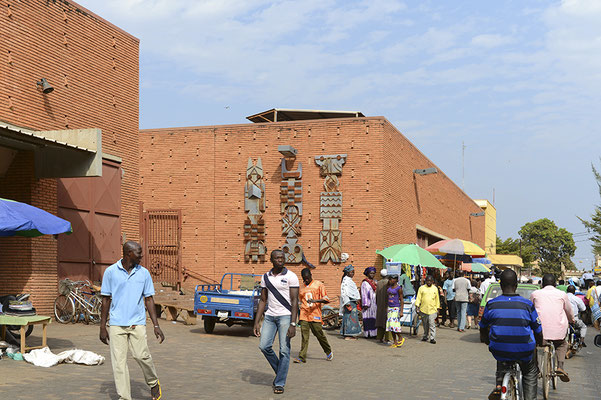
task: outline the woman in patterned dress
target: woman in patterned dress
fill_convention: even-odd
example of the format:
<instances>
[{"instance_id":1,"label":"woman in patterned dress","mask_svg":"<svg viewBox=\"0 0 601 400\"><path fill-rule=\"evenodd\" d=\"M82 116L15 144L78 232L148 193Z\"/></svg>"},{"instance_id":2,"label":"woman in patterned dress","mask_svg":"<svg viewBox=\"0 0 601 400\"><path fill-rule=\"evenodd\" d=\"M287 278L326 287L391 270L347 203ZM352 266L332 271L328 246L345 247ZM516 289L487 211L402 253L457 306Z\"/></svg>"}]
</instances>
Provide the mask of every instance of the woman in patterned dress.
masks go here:
<instances>
[{"instance_id":1,"label":"woman in patterned dress","mask_svg":"<svg viewBox=\"0 0 601 400\"><path fill-rule=\"evenodd\" d=\"M398 285L398 275L389 276L389 283L387 291L388 297L388 308L386 330L391 332L393 336L394 342L391 346L392 348L401 347L405 340L401 335L401 319L403 315L403 292L402 287Z\"/></svg>"},{"instance_id":2,"label":"woman in patterned dress","mask_svg":"<svg viewBox=\"0 0 601 400\"><path fill-rule=\"evenodd\" d=\"M364 337L369 338L374 338L377 336L376 321L377 310L376 295L376 282L374 278L377 270L373 267L369 267L364 270L363 274L367 277L362 281L361 288L362 312Z\"/></svg>"}]
</instances>

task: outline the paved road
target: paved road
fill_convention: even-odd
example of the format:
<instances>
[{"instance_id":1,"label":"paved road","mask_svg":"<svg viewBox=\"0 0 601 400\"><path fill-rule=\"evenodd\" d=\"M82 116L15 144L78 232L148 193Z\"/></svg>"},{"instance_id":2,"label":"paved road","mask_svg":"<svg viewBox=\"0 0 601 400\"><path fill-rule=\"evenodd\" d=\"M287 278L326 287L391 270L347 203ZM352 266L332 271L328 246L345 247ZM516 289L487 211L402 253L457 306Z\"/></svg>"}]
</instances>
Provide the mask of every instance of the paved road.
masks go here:
<instances>
[{"instance_id":1,"label":"paved road","mask_svg":"<svg viewBox=\"0 0 601 400\"><path fill-rule=\"evenodd\" d=\"M334 361L327 362L316 340L311 339L307 364L291 364L286 393L282 396L276 396L271 392L272 371L258 349L258 339L250 335L250 330L242 327L228 327L218 325L212 335L206 335L200 326L186 326L160 320L167 339L161 346L149 335L149 342L164 390L164 399L174 400L220 398L266 399L270 398L375 399L401 398L412 399L484 399L492 388L495 363L486 346L478 342L478 331L468 331L463 334L447 328L439 329L437 345L422 342L415 338L408 338L402 349L393 349L363 339L352 342L342 340L332 331L328 336L335 353ZM109 360L102 366L61 365L46 369L4 358L0 363L0 391L2 399L117 399ZM566 364L573 382L561 384L551 399L601 399L600 371L601 349L591 346ZM66 325L54 323L48 327L48 344L55 353L75 347L93 351L109 357L108 347L98 341L98 326ZM132 393L135 399L150 399L149 392L144 383L140 370L131 359L129 364L132 381ZM293 341L293 355L297 354L301 340L297 336ZM36 328L30 340L32 344L41 342Z\"/></svg>"}]
</instances>

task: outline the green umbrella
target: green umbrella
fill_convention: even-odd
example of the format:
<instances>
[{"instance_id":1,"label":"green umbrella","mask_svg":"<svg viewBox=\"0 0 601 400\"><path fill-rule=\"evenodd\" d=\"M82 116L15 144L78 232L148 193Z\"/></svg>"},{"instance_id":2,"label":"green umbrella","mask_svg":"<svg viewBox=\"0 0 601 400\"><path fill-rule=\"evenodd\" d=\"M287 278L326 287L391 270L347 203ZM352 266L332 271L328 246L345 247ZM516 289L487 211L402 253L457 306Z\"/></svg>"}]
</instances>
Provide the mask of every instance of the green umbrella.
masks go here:
<instances>
[{"instance_id":1,"label":"green umbrella","mask_svg":"<svg viewBox=\"0 0 601 400\"><path fill-rule=\"evenodd\" d=\"M480 263L463 263L460 268L462 270L469 272L479 273L483 273L490 272L490 269L489 269L484 265Z\"/></svg>"},{"instance_id":2,"label":"green umbrella","mask_svg":"<svg viewBox=\"0 0 601 400\"><path fill-rule=\"evenodd\" d=\"M376 250L376 253L380 255L389 261L407 264L416 266L429 267L443 269L447 268L433 255L429 252L414 244L398 244L386 248L382 250Z\"/></svg>"}]
</instances>

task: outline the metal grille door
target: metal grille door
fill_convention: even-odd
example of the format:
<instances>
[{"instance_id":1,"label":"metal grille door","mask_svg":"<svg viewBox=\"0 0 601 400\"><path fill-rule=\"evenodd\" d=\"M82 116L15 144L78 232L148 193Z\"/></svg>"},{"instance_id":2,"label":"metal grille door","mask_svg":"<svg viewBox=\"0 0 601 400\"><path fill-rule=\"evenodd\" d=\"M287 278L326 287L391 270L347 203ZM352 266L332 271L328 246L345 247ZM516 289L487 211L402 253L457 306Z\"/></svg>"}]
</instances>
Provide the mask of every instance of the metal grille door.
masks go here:
<instances>
[{"instance_id":1,"label":"metal grille door","mask_svg":"<svg viewBox=\"0 0 601 400\"><path fill-rule=\"evenodd\" d=\"M150 272L155 282L167 283L177 288L181 288L182 278L181 251L181 210L148 210L143 213L144 249L144 258L142 263Z\"/></svg>"}]
</instances>

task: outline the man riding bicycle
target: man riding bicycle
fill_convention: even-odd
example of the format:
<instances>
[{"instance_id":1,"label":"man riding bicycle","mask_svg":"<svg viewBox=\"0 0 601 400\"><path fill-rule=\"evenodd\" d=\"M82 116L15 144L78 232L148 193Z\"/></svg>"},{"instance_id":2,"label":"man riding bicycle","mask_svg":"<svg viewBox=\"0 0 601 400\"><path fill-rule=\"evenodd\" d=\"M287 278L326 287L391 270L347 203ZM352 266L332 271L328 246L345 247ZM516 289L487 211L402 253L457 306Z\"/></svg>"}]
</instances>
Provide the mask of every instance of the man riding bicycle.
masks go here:
<instances>
[{"instance_id":1,"label":"man riding bicycle","mask_svg":"<svg viewBox=\"0 0 601 400\"><path fill-rule=\"evenodd\" d=\"M531 301L522 297L517 294L517 276L514 271L507 269L500 275L500 284L503 294L489 301L486 305L480 323L480 339L489 345L489 350L497 361L496 387L489 395L488 400L498 400L501 396L501 387L504 375L517 361L522 372L524 400L536 399L537 391L538 367L535 355L536 343L542 343L542 331L537 312Z\"/></svg>"},{"instance_id":2,"label":"man riding bicycle","mask_svg":"<svg viewBox=\"0 0 601 400\"><path fill-rule=\"evenodd\" d=\"M552 274L544 274L542 280L542 284L543 288L535 291L531 295L531 299L540 318L543 330L543 336L545 341L553 344L556 350L558 367L554 373L564 382L569 382L569 377L563 368L568 345L565 339L568 329L568 323L574 323L574 319L571 305L566 293L555 288L555 276Z\"/></svg>"}]
</instances>

